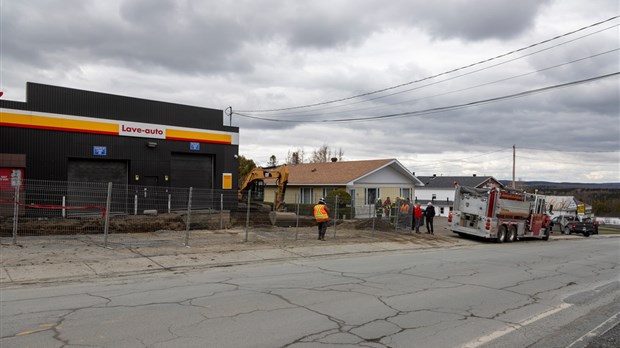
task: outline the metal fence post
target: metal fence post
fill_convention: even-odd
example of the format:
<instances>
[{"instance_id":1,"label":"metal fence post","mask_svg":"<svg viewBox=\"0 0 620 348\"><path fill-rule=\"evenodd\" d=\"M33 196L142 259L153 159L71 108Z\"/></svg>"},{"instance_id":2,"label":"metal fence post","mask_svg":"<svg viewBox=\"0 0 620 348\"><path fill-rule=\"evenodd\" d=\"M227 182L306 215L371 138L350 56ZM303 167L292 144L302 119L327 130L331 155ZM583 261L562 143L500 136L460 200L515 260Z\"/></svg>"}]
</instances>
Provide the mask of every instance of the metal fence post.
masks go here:
<instances>
[{"instance_id":1,"label":"metal fence post","mask_svg":"<svg viewBox=\"0 0 620 348\"><path fill-rule=\"evenodd\" d=\"M335 198L335 206L334 227L334 236L332 237L336 238L337 227L338 213L338 195L336 195Z\"/></svg>"},{"instance_id":2,"label":"metal fence post","mask_svg":"<svg viewBox=\"0 0 620 348\"><path fill-rule=\"evenodd\" d=\"M371 214L371 209L374 207L371 205L369 205L369 216L372 216L372 225L372 229L371 236L374 237L375 231L376 211L376 207L375 209L375 213L372 215Z\"/></svg>"},{"instance_id":3,"label":"metal fence post","mask_svg":"<svg viewBox=\"0 0 620 348\"><path fill-rule=\"evenodd\" d=\"M171 195L172 194L168 193L167 210L168 214L172 213L171 212ZM168 189L165 190L168 192Z\"/></svg>"},{"instance_id":4,"label":"metal fence post","mask_svg":"<svg viewBox=\"0 0 620 348\"><path fill-rule=\"evenodd\" d=\"M245 234L245 238L244 241L247 242L248 240L248 231L250 212L250 202L251 194L251 190L252 189L248 190L247 210L246 217Z\"/></svg>"},{"instance_id":5,"label":"metal fence post","mask_svg":"<svg viewBox=\"0 0 620 348\"><path fill-rule=\"evenodd\" d=\"M296 222L295 239L297 242L298 238L298 234L299 220L299 216L300 202L299 202L297 194L295 194L296 210Z\"/></svg>"},{"instance_id":6,"label":"metal fence post","mask_svg":"<svg viewBox=\"0 0 620 348\"><path fill-rule=\"evenodd\" d=\"M397 232L398 228L399 218L400 206L400 202L397 203L393 205L394 208L394 206L396 207L394 214L394 231Z\"/></svg>"},{"instance_id":7,"label":"metal fence post","mask_svg":"<svg viewBox=\"0 0 620 348\"><path fill-rule=\"evenodd\" d=\"M223 214L224 206L223 202L224 198L223 199L223 194L224 193L220 194L220 229L223 229Z\"/></svg>"},{"instance_id":8,"label":"metal fence post","mask_svg":"<svg viewBox=\"0 0 620 348\"><path fill-rule=\"evenodd\" d=\"M108 182L108 186L106 203L106 207L104 213L104 247L108 248L107 247L108 238L109 226L109 218L111 206L112 186L113 186L112 182Z\"/></svg>"},{"instance_id":9,"label":"metal fence post","mask_svg":"<svg viewBox=\"0 0 620 348\"><path fill-rule=\"evenodd\" d=\"M13 229L13 239L12 243L15 245L17 242L17 230L18 226L19 208L19 200L20 186L22 185L16 185L15 187L14 204L14 208Z\"/></svg>"},{"instance_id":10,"label":"metal fence post","mask_svg":"<svg viewBox=\"0 0 620 348\"><path fill-rule=\"evenodd\" d=\"M184 245L188 248L189 239L189 235L191 216L191 211L192 197L193 187L189 187L189 194L187 210L186 229L185 241Z\"/></svg>"},{"instance_id":11,"label":"metal fence post","mask_svg":"<svg viewBox=\"0 0 620 348\"><path fill-rule=\"evenodd\" d=\"M61 209L62 213L61 214L62 218L66 218L66 208L65 210L66 204L66 196L62 196L62 211Z\"/></svg>"},{"instance_id":12,"label":"metal fence post","mask_svg":"<svg viewBox=\"0 0 620 348\"><path fill-rule=\"evenodd\" d=\"M138 199L137 190L134 196L134 215L137 215L138 209Z\"/></svg>"}]
</instances>

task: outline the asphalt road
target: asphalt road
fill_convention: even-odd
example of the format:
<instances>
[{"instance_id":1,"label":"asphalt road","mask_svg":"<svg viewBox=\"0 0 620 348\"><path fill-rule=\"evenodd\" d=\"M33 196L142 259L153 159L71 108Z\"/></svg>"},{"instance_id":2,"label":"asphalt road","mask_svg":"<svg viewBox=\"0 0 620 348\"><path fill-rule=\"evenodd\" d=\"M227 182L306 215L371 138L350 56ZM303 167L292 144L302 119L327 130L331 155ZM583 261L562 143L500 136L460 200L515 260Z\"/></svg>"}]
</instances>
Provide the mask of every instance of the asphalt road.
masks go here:
<instances>
[{"instance_id":1,"label":"asphalt road","mask_svg":"<svg viewBox=\"0 0 620 348\"><path fill-rule=\"evenodd\" d=\"M620 239L596 239L590 238L549 243L537 241L497 245L488 243L462 247L347 255L182 271L59 284L37 284L1 289L0 347L23 347L327 347L585 347L597 337L614 332L620 310L619 254Z\"/></svg>"}]
</instances>

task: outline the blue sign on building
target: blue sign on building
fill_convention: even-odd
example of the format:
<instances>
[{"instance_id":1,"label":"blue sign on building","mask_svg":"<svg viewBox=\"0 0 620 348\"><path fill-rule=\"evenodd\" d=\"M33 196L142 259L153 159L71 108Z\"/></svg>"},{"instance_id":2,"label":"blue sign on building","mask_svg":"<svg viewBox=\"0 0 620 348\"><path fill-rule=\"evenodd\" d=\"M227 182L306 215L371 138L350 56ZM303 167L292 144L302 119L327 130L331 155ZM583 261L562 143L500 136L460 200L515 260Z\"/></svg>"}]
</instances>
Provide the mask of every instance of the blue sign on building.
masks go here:
<instances>
[{"instance_id":1,"label":"blue sign on building","mask_svg":"<svg viewBox=\"0 0 620 348\"><path fill-rule=\"evenodd\" d=\"M199 151L200 149L200 143L198 142L190 142L190 150L195 151Z\"/></svg>"},{"instance_id":2,"label":"blue sign on building","mask_svg":"<svg viewBox=\"0 0 620 348\"><path fill-rule=\"evenodd\" d=\"M93 155L96 156L106 156L107 154L107 147L105 146L93 146Z\"/></svg>"}]
</instances>

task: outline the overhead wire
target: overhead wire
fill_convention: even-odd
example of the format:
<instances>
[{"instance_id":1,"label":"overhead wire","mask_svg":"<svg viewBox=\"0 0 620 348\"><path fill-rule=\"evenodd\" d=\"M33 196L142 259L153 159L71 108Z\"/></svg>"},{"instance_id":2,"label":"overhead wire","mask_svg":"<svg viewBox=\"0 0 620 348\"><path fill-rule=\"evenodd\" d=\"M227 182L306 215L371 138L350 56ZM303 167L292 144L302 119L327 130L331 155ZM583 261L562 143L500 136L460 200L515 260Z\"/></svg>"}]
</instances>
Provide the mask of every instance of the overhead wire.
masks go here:
<instances>
[{"instance_id":1,"label":"overhead wire","mask_svg":"<svg viewBox=\"0 0 620 348\"><path fill-rule=\"evenodd\" d=\"M559 39L614 20L620 17L620 16L614 16L607 19L580 28L542 41L493 57L437 74L416 80L385 88L348 97L310 104L291 107L269 109L257 110L240 110L234 114L247 113L271 112L291 110L306 108L317 106L330 104L362 97L379 93L391 90L438 77L462 70L498 59Z\"/></svg>"},{"instance_id":2,"label":"overhead wire","mask_svg":"<svg viewBox=\"0 0 620 348\"><path fill-rule=\"evenodd\" d=\"M339 108L373 101L417 90L457 79L500 66L522 59L559 47L614 28L617 28L620 24L615 25L601 29L597 31L548 47L501 62L448 78L416 87L407 89L400 91L348 103L328 106L320 108L315 108L311 110L302 110L284 114L277 114L278 117L287 117L299 115L306 115L310 113L315 113L318 111ZM427 98L419 98L417 99L404 101L361 108L330 112L322 112L321 115L329 115L354 112L372 109L389 107L395 105L421 100ZM562 64L513 77L495 81L502 82L506 80L546 70L597 56L598 55L592 55L587 57ZM464 89L437 95L438 96L468 90L469 88ZM239 111L247 114L250 111ZM611 53L609 51L600 54ZM470 88L476 88L476 86Z\"/></svg>"},{"instance_id":3,"label":"overhead wire","mask_svg":"<svg viewBox=\"0 0 620 348\"><path fill-rule=\"evenodd\" d=\"M551 152L572 153L612 153L617 152L615 153L620 153L620 150L595 151L589 150L578 150L580 151L574 150L567 150L547 149L542 149L538 148L526 147L520 146L522 147L518 147L519 149L534 150L545 152Z\"/></svg>"},{"instance_id":4,"label":"overhead wire","mask_svg":"<svg viewBox=\"0 0 620 348\"><path fill-rule=\"evenodd\" d=\"M620 48L617 48L602 52L559 64L528 72L521 74L508 77L468 87L423 97L415 99L410 99L394 103L376 106L333 112L321 113L321 115L330 115L355 112L363 111L372 109L390 107L407 103L415 102L436 97L467 91L486 86L519 78L554 69L593 58L619 51ZM409 91L426 87L450 80L451 79L446 79L407 90ZM286 115L279 114L278 117L289 116L296 116L292 114ZM402 92L398 92L390 95L393 95ZM458 77L465 76L463 75L459 75ZM247 115L245 114L236 113L242 115ZM378 99L383 97L373 98Z\"/></svg>"},{"instance_id":5,"label":"overhead wire","mask_svg":"<svg viewBox=\"0 0 620 348\"><path fill-rule=\"evenodd\" d=\"M300 123L340 123L364 121L409 117L418 117L424 115L450 111L481 105L497 102L505 100L519 98L531 95L550 91L556 89L569 87L592 82L599 80L616 76L620 74L620 71L607 74L561 84L554 85L528 90L522 92L459 104L413 111L375 116L338 119L312 120L288 120L259 117L236 112L237 115L252 119L275 122Z\"/></svg>"},{"instance_id":6,"label":"overhead wire","mask_svg":"<svg viewBox=\"0 0 620 348\"><path fill-rule=\"evenodd\" d=\"M554 160L553 158L553 163L563 164L578 165L588 165L583 162L566 162L562 160L555 158ZM594 160L590 162L596 162L598 167L608 167L613 166L617 167L620 166L620 164L618 163L602 163L599 161ZM548 162L548 160L544 158L536 158L524 156L517 155L516 158L526 159L531 160L543 161Z\"/></svg>"}]
</instances>

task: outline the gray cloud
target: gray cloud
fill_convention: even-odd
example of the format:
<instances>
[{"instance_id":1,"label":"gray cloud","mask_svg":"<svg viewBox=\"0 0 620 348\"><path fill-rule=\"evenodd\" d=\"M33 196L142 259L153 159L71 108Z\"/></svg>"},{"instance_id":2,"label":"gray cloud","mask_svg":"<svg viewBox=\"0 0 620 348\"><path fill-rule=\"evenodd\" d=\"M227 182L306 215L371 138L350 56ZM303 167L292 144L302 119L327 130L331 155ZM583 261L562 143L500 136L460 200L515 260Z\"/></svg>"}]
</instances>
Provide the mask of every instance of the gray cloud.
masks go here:
<instances>
[{"instance_id":1,"label":"gray cloud","mask_svg":"<svg viewBox=\"0 0 620 348\"><path fill-rule=\"evenodd\" d=\"M130 0L122 1L56 0L4 1L2 15L2 88L7 99L22 99L26 80L221 109L231 105L236 110L272 109L328 101L373 91L426 77L495 56L611 17L620 13L616 0L605 0L592 4L580 1L492 0L475 1L453 0L431 2L419 0L361 1L250 1ZM592 152L617 151L620 146L619 91L618 77L530 96L444 112L366 122L303 124L261 121L234 115L233 124L241 127L241 151L245 156L268 159L272 153L284 160L287 150L303 147L309 152L325 143L344 150L346 159L396 157L422 175L424 170L459 175L481 166L487 174L505 178L505 153L482 157L484 164L442 160L509 149L514 144L535 149ZM554 42L488 63L385 92L318 107L284 112L253 113L260 117L321 120L354 117L368 117L430 109L498 97L618 71L620 67L618 52L535 73L539 70L616 48L619 41L618 20L608 23L609 30L580 39L552 49ZM591 167L573 168L571 172L555 174L543 160L536 171L523 176L543 174L571 178L591 178ZM599 161L601 180L618 181L616 157L588 157ZM551 49L496 67L489 66L545 47ZM567 162L582 160L578 152L567 155ZM374 98L396 92L402 93L379 99Z\"/></svg>"},{"instance_id":2,"label":"gray cloud","mask_svg":"<svg viewBox=\"0 0 620 348\"><path fill-rule=\"evenodd\" d=\"M434 2L431 6L418 5L413 11L415 20L421 22L423 27L427 28L431 36L439 38L459 38L469 41L474 41L490 39L510 39L530 29L537 17L537 13L551 2L550 0L497 1L491 0L484 0L475 2L458 0Z\"/></svg>"}]
</instances>

